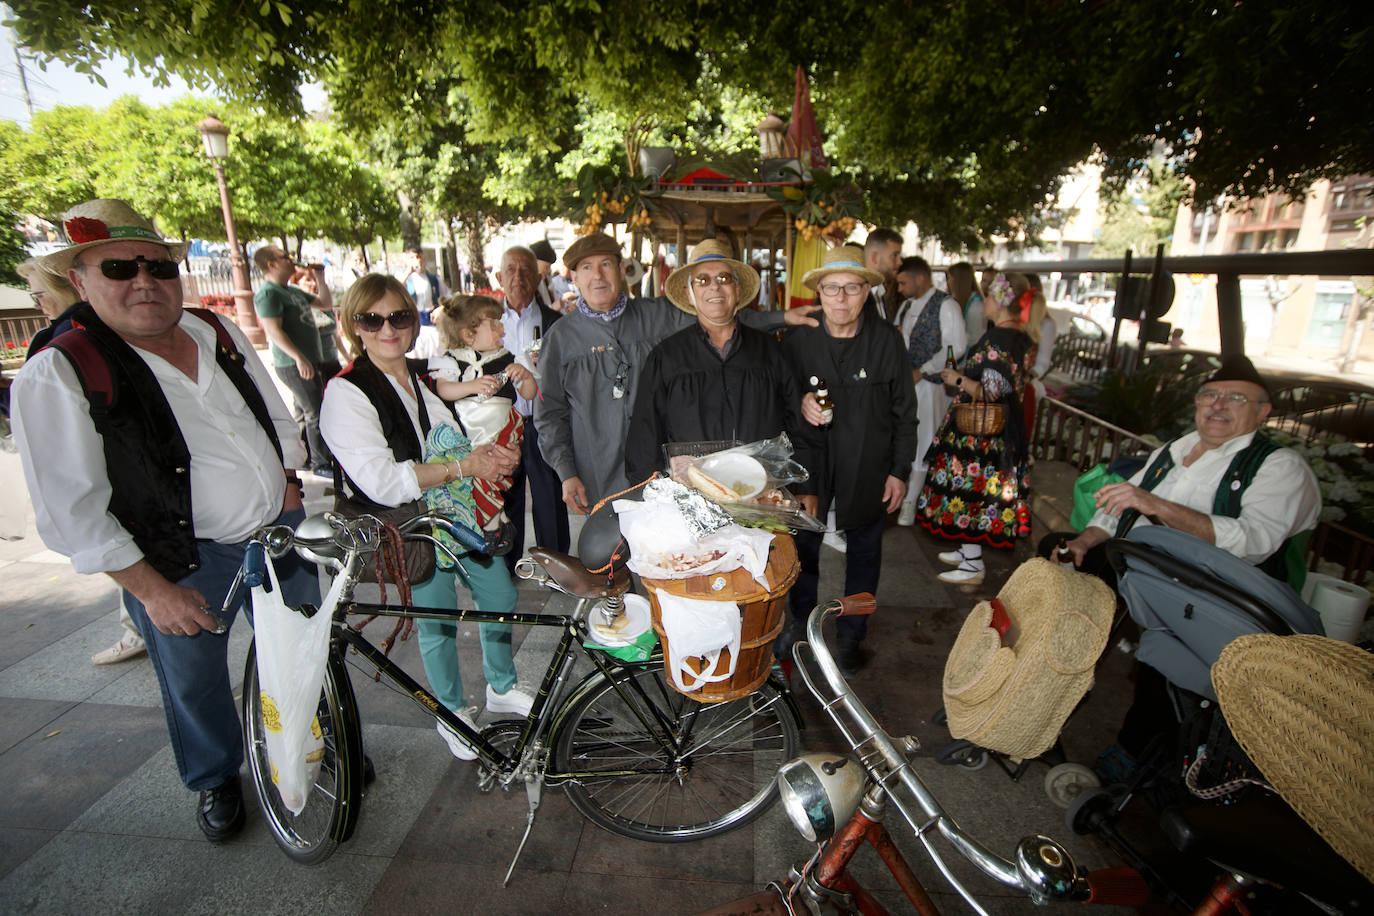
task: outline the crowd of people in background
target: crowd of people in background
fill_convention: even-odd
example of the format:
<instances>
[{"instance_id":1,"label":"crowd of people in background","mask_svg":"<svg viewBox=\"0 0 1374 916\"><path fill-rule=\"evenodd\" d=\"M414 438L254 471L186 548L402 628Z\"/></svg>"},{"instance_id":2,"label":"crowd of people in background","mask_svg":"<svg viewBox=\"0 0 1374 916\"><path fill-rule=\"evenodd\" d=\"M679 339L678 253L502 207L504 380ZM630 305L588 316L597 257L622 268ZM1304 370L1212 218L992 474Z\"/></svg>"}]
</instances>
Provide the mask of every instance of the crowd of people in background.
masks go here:
<instances>
[{"instance_id":1,"label":"crowd of people in background","mask_svg":"<svg viewBox=\"0 0 1374 916\"><path fill-rule=\"evenodd\" d=\"M506 249L495 272L500 297L450 291L418 249L407 250L395 273L362 271L351 280L337 309L322 264L301 265L275 245L253 253L264 279L253 300L275 375L296 403L294 419L237 325L208 311L184 309L179 264L186 246L167 240L123 201L93 200L72 209L64 222L73 245L23 266L37 303L52 320L13 387L14 422L41 536L83 573L106 573L121 586L126 635L92 660L99 665L147 652L157 672L182 782L200 794L196 822L213 843L235 834L244 822L238 779L242 750L226 659L230 616L217 619L209 609L225 606L246 538L261 525L303 520L301 470L331 483L338 511L448 507L480 533L485 547L411 585L416 606L458 608L462 587L482 611L509 612L516 606L513 566L524 550L527 505L539 546L567 551L571 521L666 466L665 446L676 442L753 441L786 434L809 478L795 487L801 506L829 529L796 534L800 570L778 651L785 653L817 598L823 544L845 552L844 593L877 592L888 515L946 542L944 582L969 586L984 581L984 548L1007 549L1030 533L1027 466L1038 380L1049 368L1055 330L1036 276L954 264L940 289L930 263L902 255L902 236L888 228L873 229L862 245L837 244L801 279L815 301L787 310L757 310L764 284L750 257L724 238L707 239L647 274L664 295L640 295L645 268L626 259L620 241L600 232L581 237L558 255L547 239ZM1299 457L1254 436L1269 407L1263 381L1247 363L1224 366L1198 394L1197 432L1159 450L1136 478L1103 490L1100 515L1067 548L1079 564L1132 512L1192 532L1257 564L1282 558L1319 510L1315 481ZM455 624L421 620L418 641L433 693L461 719L475 721L459 674ZM517 680L508 625L481 626L486 709L524 716L533 697ZM839 621L835 658L847 674L866 664L864 616ZM289 557L277 568L290 603L320 601L315 572ZM473 749L441 722L437 729L455 757L473 760Z\"/></svg>"}]
</instances>

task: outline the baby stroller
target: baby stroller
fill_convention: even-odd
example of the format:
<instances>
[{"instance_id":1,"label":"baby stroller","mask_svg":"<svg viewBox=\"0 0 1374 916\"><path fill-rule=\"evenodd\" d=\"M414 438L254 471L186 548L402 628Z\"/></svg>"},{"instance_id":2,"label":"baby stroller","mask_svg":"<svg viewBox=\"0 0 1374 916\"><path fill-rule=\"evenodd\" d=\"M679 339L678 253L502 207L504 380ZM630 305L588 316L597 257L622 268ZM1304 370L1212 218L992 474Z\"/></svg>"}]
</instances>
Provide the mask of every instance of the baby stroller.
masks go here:
<instances>
[{"instance_id":1,"label":"baby stroller","mask_svg":"<svg viewBox=\"0 0 1374 916\"><path fill-rule=\"evenodd\" d=\"M1121 755L1103 754L1098 768L1109 784L1082 792L1066 811L1066 822L1077 834L1096 833L1149 880L1159 894L1176 907L1192 910L1191 901L1205 898L1219 868L1235 897L1248 896L1249 912L1368 912L1368 884L1264 784L1262 775L1237 744L1218 707L1209 672L1225 646L1246 634L1323 634L1320 618L1291 588L1228 553L1178 531L1147 525L1105 545L1118 579L1118 592L1142 632L1136 658L1164 676L1159 730L1135 759L1120 767ZM1157 816L1162 836L1143 835L1143 841L1166 840L1182 855L1163 855L1156 868L1122 826L1132 800L1141 798Z\"/></svg>"}]
</instances>

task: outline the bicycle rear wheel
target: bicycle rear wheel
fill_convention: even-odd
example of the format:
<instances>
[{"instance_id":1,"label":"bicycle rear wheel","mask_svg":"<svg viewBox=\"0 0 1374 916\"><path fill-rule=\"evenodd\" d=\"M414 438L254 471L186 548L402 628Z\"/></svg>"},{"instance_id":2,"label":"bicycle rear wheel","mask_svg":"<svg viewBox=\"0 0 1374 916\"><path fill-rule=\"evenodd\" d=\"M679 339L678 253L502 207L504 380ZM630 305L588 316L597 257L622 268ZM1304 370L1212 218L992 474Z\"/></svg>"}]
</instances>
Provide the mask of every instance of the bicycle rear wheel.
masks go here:
<instances>
[{"instance_id":1,"label":"bicycle rear wheel","mask_svg":"<svg viewBox=\"0 0 1374 916\"><path fill-rule=\"evenodd\" d=\"M359 813L364 776L360 729L354 697L342 661L331 653L316 714L324 740L324 754L314 786L300 815L293 814L283 803L272 778L272 768L268 756L254 646L250 649L246 664L243 691L243 721L245 750L253 783L261 810L274 838L286 855L299 863L314 865L324 861L352 834Z\"/></svg>"},{"instance_id":2,"label":"bicycle rear wheel","mask_svg":"<svg viewBox=\"0 0 1374 916\"><path fill-rule=\"evenodd\" d=\"M723 833L752 821L776 799L775 773L798 749L798 724L791 708L778 689L768 682L747 697L719 704L701 704L676 692L667 684L661 663L617 670L616 683L597 673L599 681L578 700L563 720L555 740L554 767L570 775L565 787L570 800L588 819L611 832L641 840L665 842L689 841Z\"/></svg>"}]
</instances>

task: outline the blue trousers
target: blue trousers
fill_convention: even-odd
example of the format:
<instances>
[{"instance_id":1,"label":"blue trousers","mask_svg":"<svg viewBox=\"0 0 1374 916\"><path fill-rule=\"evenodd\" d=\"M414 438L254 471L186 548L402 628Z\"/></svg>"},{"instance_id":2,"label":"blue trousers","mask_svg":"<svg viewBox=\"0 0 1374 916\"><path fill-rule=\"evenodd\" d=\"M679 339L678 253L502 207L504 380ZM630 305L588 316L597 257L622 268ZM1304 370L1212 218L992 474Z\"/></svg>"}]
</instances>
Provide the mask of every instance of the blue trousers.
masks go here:
<instances>
[{"instance_id":1,"label":"blue trousers","mask_svg":"<svg viewBox=\"0 0 1374 916\"><path fill-rule=\"evenodd\" d=\"M846 531L845 577L844 590L838 597L864 592L876 595L882 558L882 539L886 515L879 515L875 522ZM788 595L792 615L805 619L817 603L819 554L822 546L822 534L800 530L795 537L800 569L798 577ZM868 616L840 617L836 623L836 641L861 641L866 634Z\"/></svg>"},{"instance_id":2,"label":"blue trousers","mask_svg":"<svg viewBox=\"0 0 1374 916\"><path fill-rule=\"evenodd\" d=\"M412 588L412 601L415 606L454 610L458 608L456 585L461 577L472 596L473 605L477 610L507 613L514 611L517 603L516 590L505 565L497 558L470 556L462 558L463 573L439 568L431 579ZM435 697L453 712L463 709L463 690L456 645L457 626L454 622L422 619L417 622L419 646L427 678ZM484 673L488 683L497 694L509 691L516 683L510 624L484 624L479 629Z\"/></svg>"},{"instance_id":3,"label":"blue trousers","mask_svg":"<svg viewBox=\"0 0 1374 916\"><path fill-rule=\"evenodd\" d=\"M233 694L227 658L230 633L216 634L204 630L191 637L163 634L151 623L141 602L125 591L122 602L144 638L160 687L171 743L182 782L193 792L213 788L238 772L244 758L239 716ZM178 581L179 585L199 591L216 614L224 606L227 593L242 563L245 544L223 544L201 540L198 544L200 559L199 569ZM316 569L293 552L274 563L284 596L289 605L321 602ZM231 627L240 607L246 606L248 592L240 586L224 622ZM281 514L274 524L298 525L305 517L303 509Z\"/></svg>"},{"instance_id":4,"label":"blue trousers","mask_svg":"<svg viewBox=\"0 0 1374 916\"><path fill-rule=\"evenodd\" d=\"M515 529L515 549L505 556L506 565L513 575L516 563L523 554L525 527L525 486L528 479L536 545L564 553L568 552L570 541L567 506L562 500L562 486L557 474L543 457L539 447L539 437L532 416L525 419L523 440L521 446L522 460L511 476L512 484L506 493L505 510Z\"/></svg>"}]
</instances>

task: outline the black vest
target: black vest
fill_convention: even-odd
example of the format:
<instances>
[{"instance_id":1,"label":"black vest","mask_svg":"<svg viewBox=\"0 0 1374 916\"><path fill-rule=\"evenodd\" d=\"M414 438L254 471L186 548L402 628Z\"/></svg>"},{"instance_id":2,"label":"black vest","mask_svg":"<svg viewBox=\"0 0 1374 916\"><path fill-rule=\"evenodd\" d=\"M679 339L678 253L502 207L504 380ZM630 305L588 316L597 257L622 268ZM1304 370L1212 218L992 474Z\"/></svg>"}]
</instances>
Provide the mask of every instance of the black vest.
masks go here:
<instances>
[{"instance_id":1,"label":"black vest","mask_svg":"<svg viewBox=\"0 0 1374 916\"><path fill-rule=\"evenodd\" d=\"M356 386L375 408L383 436L397 462L423 460L423 443L418 437L404 404L386 374L376 367L365 352L336 376ZM434 384L427 372L427 360L407 358L406 363L416 395L420 425L427 436L430 425L427 408L419 386L424 386L434 390ZM346 494L348 499L373 509L395 508L377 503L347 475L336 460L334 464L336 493ZM460 429L465 430L452 403L445 401Z\"/></svg>"},{"instance_id":2,"label":"black vest","mask_svg":"<svg viewBox=\"0 0 1374 916\"><path fill-rule=\"evenodd\" d=\"M1239 518L1242 508L1242 497L1266 459L1281 447L1262 432L1256 432L1251 443L1234 455L1214 494L1212 514L1220 517ZM1264 572L1281 581L1292 581L1294 573L1301 573L1301 549L1297 558L1298 569L1294 570L1290 555L1296 538L1289 537L1267 558L1256 565ZM1175 440L1170 440L1144 474L1140 486L1147 491L1152 491L1175 465L1169 448ZM1125 537L1141 515L1138 510L1129 509L1122 513L1117 529L1116 537ZM1300 548L1306 548L1306 537L1301 540Z\"/></svg>"},{"instance_id":3,"label":"black vest","mask_svg":"<svg viewBox=\"0 0 1374 916\"><path fill-rule=\"evenodd\" d=\"M101 321L91 306L81 302L69 312L69 325L57 325L49 346L65 354L81 382L95 429L102 438L107 475L112 491L108 509L134 540L151 566L172 583L200 568L192 517L190 454L170 406L155 375L134 349ZM281 447L266 404L246 368L244 358L212 315L202 312L202 319L217 327L216 362L236 388L281 457Z\"/></svg>"}]
</instances>

